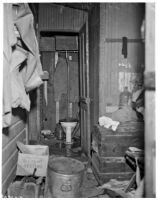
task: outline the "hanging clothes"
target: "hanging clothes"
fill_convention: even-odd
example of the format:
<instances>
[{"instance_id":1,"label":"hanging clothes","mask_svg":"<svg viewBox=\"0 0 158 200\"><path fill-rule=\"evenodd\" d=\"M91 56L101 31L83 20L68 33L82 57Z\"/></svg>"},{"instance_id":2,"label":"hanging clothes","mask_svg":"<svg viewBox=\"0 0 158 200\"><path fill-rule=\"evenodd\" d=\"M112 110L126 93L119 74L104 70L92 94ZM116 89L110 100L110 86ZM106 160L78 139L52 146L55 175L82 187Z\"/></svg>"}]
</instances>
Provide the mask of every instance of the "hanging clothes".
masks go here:
<instances>
[{"instance_id":1,"label":"hanging clothes","mask_svg":"<svg viewBox=\"0 0 158 200\"><path fill-rule=\"evenodd\" d=\"M68 59L66 63L66 61L65 54L60 53L58 59L58 61L56 65L56 69L54 75L54 89L55 101L60 101L62 97L62 95L66 95L67 97L67 66L68 68L67 63L68 61L69 69L69 99L71 103L76 102L78 102L79 98L78 79L78 54L72 53L68 53L68 58L70 54L72 58L72 60L70 60Z\"/></svg>"},{"instance_id":2,"label":"hanging clothes","mask_svg":"<svg viewBox=\"0 0 158 200\"><path fill-rule=\"evenodd\" d=\"M43 74L42 68L39 55L39 50L33 24L33 15L27 3L20 3L15 6L11 4L4 4L4 32L5 30L4 39L4 58L3 73L4 77L3 82L3 127L8 127L11 123L11 112L12 108L22 107L28 111L30 110L30 101L29 97L28 92L40 86L43 82L40 76Z\"/></svg>"},{"instance_id":3,"label":"hanging clothes","mask_svg":"<svg viewBox=\"0 0 158 200\"><path fill-rule=\"evenodd\" d=\"M3 21L4 19L3 28L3 127L8 127L11 123L11 89L10 70L10 66L12 54L12 47L16 44L17 40L16 36L14 32L14 27L12 15L12 4L8 3L4 3L3 6Z\"/></svg>"},{"instance_id":4,"label":"hanging clothes","mask_svg":"<svg viewBox=\"0 0 158 200\"><path fill-rule=\"evenodd\" d=\"M10 70L11 74L10 73L11 83L11 91L12 107L15 108L19 107L26 109L28 112L30 109L30 103L29 96L26 92L25 89L22 74L18 71L20 71L20 68L24 62L27 58L27 52L20 48L16 48L13 52L12 54L12 58L10 66Z\"/></svg>"},{"instance_id":5,"label":"hanging clothes","mask_svg":"<svg viewBox=\"0 0 158 200\"><path fill-rule=\"evenodd\" d=\"M13 14L14 20L14 22L20 34L22 41L25 45L28 50L28 53L27 64L24 71L21 71L26 75L22 77L25 79L24 80L24 84L27 92L41 85L42 83L42 81L40 77L43 73L39 55L39 49L35 33L33 23L33 15L27 3L20 3L19 6L18 11L14 10Z\"/></svg>"},{"instance_id":6,"label":"hanging clothes","mask_svg":"<svg viewBox=\"0 0 158 200\"><path fill-rule=\"evenodd\" d=\"M59 56L54 75L54 97L55 101L60 101L63 94L67 95L67 66L66 61L64 57Z\"/></svg>"}]
</instances>

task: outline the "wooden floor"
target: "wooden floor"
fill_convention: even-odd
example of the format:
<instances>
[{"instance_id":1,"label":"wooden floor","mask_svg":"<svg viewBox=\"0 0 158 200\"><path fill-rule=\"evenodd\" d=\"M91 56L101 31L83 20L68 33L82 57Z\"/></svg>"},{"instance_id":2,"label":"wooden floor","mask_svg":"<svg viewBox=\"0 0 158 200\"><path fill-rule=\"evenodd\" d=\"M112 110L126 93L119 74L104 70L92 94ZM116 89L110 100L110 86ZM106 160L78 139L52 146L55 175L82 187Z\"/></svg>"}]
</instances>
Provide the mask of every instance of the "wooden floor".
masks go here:
<instances>
[{"instance_id":1,"label":"wooden floor","mask_svg":"<svg viewBox=\"0 0 158 200\"><path fill-rule=\"evenodd\" d=\"M49 150L50 158L56 156L54 157L62 156L74 158L84 163L86 167L86 171L82 185L80 189L80 197L83 198L104 198L119 197L121 196L116 196L116 194L115 193L110 191L110 192L101 188L92 170L92 167L90 162L83 152L82 151L80 146L80 142L79 138L74 139L72 145L66 145L64 140L61 141L56 139L55 137L41 137L39 142L40 144L49 146ZM52 195L48 189L45 195L46 198L52 198ZM116 181L116 184L123 184L121 183L117 183L117 179ZM111 196L111 194L113 195L115 196Z\"/></svg>"}]
</instances>

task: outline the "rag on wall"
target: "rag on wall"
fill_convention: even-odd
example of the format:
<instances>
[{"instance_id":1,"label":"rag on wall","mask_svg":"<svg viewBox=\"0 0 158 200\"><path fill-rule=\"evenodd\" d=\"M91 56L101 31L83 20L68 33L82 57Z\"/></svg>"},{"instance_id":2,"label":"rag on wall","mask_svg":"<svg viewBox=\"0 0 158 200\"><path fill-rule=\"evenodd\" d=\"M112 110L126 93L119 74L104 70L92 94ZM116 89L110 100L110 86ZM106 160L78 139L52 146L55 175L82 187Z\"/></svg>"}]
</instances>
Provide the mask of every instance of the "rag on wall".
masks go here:
<instances>
[{"instance_id":1,"label":"rag on wall","mask_svg":"<svg viewBox=\"0 0 158 200\"><path fill-rule=\"evenodd\" d=\"M29 91L38 87L43 83L40 76L43 73L39 55L39 50L37 41L33 25L33 15L27 3L20 3L15 6L9 3L4 4L4 32L5 30L4 39L4 50L3 48L4 53L3 74L4 77L3 80L3 127L8 127L11 123L11 114L12 108L22 107L28 111L30 110L30 100L28 94Z\"/></svg>"},{"instance_id":2,"label":"rag on wall","mask_svg":"<svg viewBox=\"0 0 158 200\"><path fill-rule=\"evenodd\" d=\"M128 54L127 50L128 52L127 45L128 41L127 37L123 37L122 40L122 55L124 55L124 58L127 58L127 52Z\"/></svg>"}]
</instances>

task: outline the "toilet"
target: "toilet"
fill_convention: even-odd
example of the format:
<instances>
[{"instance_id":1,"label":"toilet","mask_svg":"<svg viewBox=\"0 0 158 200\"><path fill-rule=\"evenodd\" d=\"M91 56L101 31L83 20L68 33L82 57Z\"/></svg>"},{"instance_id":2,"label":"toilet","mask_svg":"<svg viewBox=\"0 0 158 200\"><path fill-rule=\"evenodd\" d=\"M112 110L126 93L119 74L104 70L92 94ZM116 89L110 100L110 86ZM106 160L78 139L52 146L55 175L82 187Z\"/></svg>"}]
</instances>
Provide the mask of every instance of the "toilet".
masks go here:
<instances>
[{"instance_id":1,"label":"toilet","mask_svg":"<svg viewBox=\"0 0 158 200\"><path fill-rule=\"evenodd\" d=\"M66 144L72 144L73 142L72 143L72 139L71 135L73 131L77 124L77 121L73 120L75 121L71 120L67 120L63 121L65 120L60 120L60 123L63 129L66 134Z\"/></svg>"}]
</instances>

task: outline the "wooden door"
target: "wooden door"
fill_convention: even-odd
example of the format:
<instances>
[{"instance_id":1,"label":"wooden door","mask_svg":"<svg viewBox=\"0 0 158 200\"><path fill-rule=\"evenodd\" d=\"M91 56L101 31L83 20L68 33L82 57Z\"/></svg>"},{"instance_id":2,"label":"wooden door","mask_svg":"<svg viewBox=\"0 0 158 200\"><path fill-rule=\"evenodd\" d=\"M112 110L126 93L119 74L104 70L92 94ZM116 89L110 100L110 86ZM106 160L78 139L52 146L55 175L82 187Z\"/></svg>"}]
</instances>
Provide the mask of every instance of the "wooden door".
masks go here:
<instances>
[{"instance_id":1,"label":"wooden door","mask_svg":"<svg viewBox=\"0 0 158 200\"><path fill-rule=\"evenodd\" d=\"M88 22L86 22L80 31L79 36L79 40L80 60L79 75L80 73L79 85L80 97L79 101L80 109L80 120L81 138L81 145L82 149L88 157L89 155L90 157L90 107L89 88L89 61L88 42Z\"/></svg>"},{"instance_id":2,"label":"wooden door","mask_svg":"<svg viewBox=\"0 0 158 200\"><path fill-rule=\"evenodd\" d=\"M156 91L155 84L155 4L153 3L146 3L146 21L145 26L146 24L145 39L145 50L146 62L144 82L145 84L145 197L150 198L155 198L156 196L156 147L155 118L155 106L156 102L155 89Z\"/></svg>"}]
</instances>

